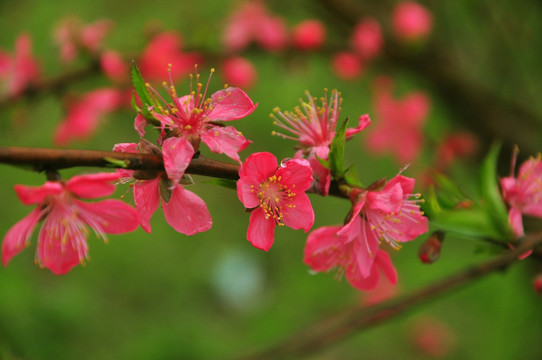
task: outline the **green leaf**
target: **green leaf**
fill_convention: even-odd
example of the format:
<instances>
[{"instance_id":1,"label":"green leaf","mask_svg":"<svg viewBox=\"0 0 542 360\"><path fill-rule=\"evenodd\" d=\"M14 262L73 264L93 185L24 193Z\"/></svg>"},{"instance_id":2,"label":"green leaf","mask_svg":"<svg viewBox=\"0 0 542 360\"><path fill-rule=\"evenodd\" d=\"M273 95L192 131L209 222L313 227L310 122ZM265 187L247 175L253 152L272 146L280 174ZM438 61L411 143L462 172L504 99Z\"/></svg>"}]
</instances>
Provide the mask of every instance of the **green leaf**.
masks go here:
<instances>
[{"instance_id":1,"label":"green leaf","mask_svg":"<svg viewBox=\"0 0 542 360\"><path fill-rule=\"evenodd\" d=\"M439 212L437 216L431 217L431 224L436 227L445 231L467 236L484 238L499 239L503 238L503 234L497 229L495 227L491 219L485 209L477 208L460 210L460 209L443 211Z\"/></svg>"},{"instance_id":2,"label":"green leaf","mask_svg":"<svg viewBox=\"0 0 542 360\"><path fill-rule=\"evenodd\" d=\"M330 164L329 160L326 160L321 158L316 155L315 156L316 158L323 167L327 169L330 169Z\"/></svg>"},{"instance_id":3,"label":"green leaf","mask_svg":"<svg viewBox=\"0 0 542 360\"><path fill-rule=\"evenodd\" d=\"M230 189L236 190L237 188L236 181L234 180L228 179L214 178L204 182L204 183L209 184L220 186Z\"/></svg>"},{"instance_id":4,"label":"green leaf","mask_svg":"<svg viewBox=\"0 0 542 360\"><path fill-rule=\"evenodd\" d=\"M159 183L159 192L163 201L167 203L170 201L172 194L172 190L170 189L172 185L171 181L167 178L163 177L161 177Z\"/></svg>"},{"instance_id":5,"label":"green leaf","mask_svg":"<svg viewBox=\"0 0 542 360\"><path fill-rule=\"evenodd\" d=\"M108 157L105 157L104 160L108 162L108 167L121 168L126 168L127 166L126 160L122 160Z\"/></svg>"},{"instance_id":6,"label":"green leaf","mask_svg":"<svg viewBox=\"0 0 542 360\"><path fill-rule=\"evenodd\" d=\"M148 109L148 107L156 105L153 100L149 93L145 82L135 62L136 61L132 61L131 76L133 85L136 92L143 104L142 109L138 109L145 118L152 117ZM136 105L135 110L137 111L138 107ZM134 104L135 100L131 103Z\"/></svg>"},{"instance_id":7,"label":"green leaf","mask_svg":"<svg viewBox=\"0 0 542 360\"><path fill-rule=\"evenodd\" d=\"M360 180L358 178L357 174L355 170L354 165L351 165L345 170L344 175L344 179L348 185L349 185L362 188L364 187Z\"/></svg>"},{"instance_id":8,"label":"green leaf","mask_svg":"<svg viewBox=\"0 0 542 360\"><path fill-rule=\"evenodd\" d=\"M497 179L497 163L501 145L500 143L494 143L491 148L482 165L481 176L481 192L484 201L482 205L488 214L497 231L498 231L502 234L497 238L508 239L514 236L508 222L508 213L506 207L502 198Z\"/></svg>"},{"instance_id":9,"label":"green leaf","mask_svg":"<svg viewBox=\"0 0 542 360\"><path fill-rule=\"evenodd\" d=\"M343 175L344 161L345 137L346 128L348 121L347 117L342 124L338 128L330 146L329 159L331 175L337 180L342 179Z\"/></svg>"}]
</instances>

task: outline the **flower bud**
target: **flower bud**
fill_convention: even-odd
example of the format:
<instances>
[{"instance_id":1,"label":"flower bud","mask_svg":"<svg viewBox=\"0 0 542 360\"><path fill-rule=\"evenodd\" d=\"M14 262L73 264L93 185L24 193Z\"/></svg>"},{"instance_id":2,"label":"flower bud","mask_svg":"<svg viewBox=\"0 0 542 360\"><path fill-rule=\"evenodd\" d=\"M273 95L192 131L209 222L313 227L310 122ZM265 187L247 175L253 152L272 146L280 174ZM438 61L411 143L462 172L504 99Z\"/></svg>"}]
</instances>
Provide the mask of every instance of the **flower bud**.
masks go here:
<instances>
[{"instance_id":1,"label":"flower bud","mask_svg":"<svg viewBox=\"0 0 542 360\"><path fill-rule=\"evenodd\" d=\"M301 50L313 50L318 48L325 42L326 32L325 28L321 22L317 20L305 20L297 25L293 30L292 37L292 42L294 47Z\"/></svg>"},{"instance_id":2,"label":"flower bud","mask_svg":"<svg viewBox=\"0 0 542 360\"><path fill-rule=\"evenodd\" d=\"M356 54L349 52L340 52L333 57L332 64L332 68L335 74L339 77L343 79L353 79L357 77L362 73L363 69L363 65L360 59Z\"/></svg>"},{"instance_id":3,"label":"flower bud","mask_svg":"<svg viewBox=\"0 0 542 360\"><path fill-rule=\"evenodd\" d=\"M257 78L257 73L255 68L253 64L248 60L242 57L233 57L224 61L222 67L222 71L225 82L229 85L232 86L244 88L250 88L255 82Z\"/></svg>"},{"instance_id":4,"label":"flower bud","mask_svg":"<svg viewBox=\"0 0 542 360\"><path fill-rule=\"evenodd\" d=\"M442 245L445 235L445 233L441 231L436 231L419 247L419 256L420 260L424 263L431 264L435 262L439 259Z\"/></svg>"},{"instance_id":5,"label":"flower bud","mask_svg":"<svg viewBox=\"0 0 542 360\"><path fill-rule=\"evenodd\" d=\"M542 273L540 273L536 275L533 281L534 290L539 294L542 294Z\"/></svg>"},{"instance_id":6,"label":"flower bud","mask_svg":"<svg viewBox=\"0 0 542 360\"><path fill-rule=\"evenodd\" d=\"M395 34L400 40L411 41L422 40L428 36L432 29L432 15L424 6L412 1L405 1L400 3L395 7L393 15L393 26Z\"/></svg>"},{"instance_id":7,"label":"flower bud","mask_svg":"<svg viewBox=\"0 0 542 360\"><path fill-rule=\"evenodd\" d=\"M362 58L367 60L373 58L381 51L383 44L383 39L380 26L376 19L368 18L360 21L355 27L350 41L352 47Z\"/></svg>"}]
</instances>

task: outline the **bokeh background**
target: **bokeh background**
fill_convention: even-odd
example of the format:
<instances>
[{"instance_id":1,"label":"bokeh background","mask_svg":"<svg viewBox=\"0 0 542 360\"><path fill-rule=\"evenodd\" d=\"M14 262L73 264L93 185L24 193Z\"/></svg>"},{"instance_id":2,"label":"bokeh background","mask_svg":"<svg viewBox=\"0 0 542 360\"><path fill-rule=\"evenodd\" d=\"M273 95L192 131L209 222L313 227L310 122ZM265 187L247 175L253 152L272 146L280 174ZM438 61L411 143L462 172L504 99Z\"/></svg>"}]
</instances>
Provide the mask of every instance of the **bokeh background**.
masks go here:
<instances>
[{"instance_id":1,"label":"bokeh background","mask_svg":"<svg viewBox=\"0 0 542 360\"><path fill-rule=\"evenodd\" d=\"M0 271L0 359L231 359L267 346L345 308L370 301L372 295L360 293L330 274L311 274L301 260L306 234L286 228L278 229L274 246L267 254L251 246L244 238L249 218L233 191L206 184L199 177L191 189L206 201L215 223L210 231L187 238L167 226L160 211L154 215L152 235L140 230L130 234L111 236L109 245L90 237L91 261L84 267L80 266L61 277L33 265L35 242ZM478 165L493 138L504 140L503 164L508 166L513 143L519 144L524 157L540 151L542 104L538 99L541 92L542 8L538 1L421 1L434 15L434 29L426 44L412 50L402 50L389 33L390 15L395 2L297 0L293 2L268 1L269 10L284 18L289 27L307 18L318 18L326 24L329 36L324 50L301 54L294 51L267 52L255 46L242 53L258 70L258 82L246 92L260 105L254 113L234 125L255 143L242 153L242 158L255 151L271 151L280 158L292 156L294 143L269 134L274 130L269 114L275 106L291 110L307 90L319 97L325 88L341 90L343 97L342 115L356 119L360 114L374 112L371 82L381 73L394 79L397 97L413 91L425 91L431 99L431 110L424 130L427 140L423 155L406 171L408 176L421 176L433 157L435 144L450 130L470 131L479 139L479 152L455 164L450 173L469 191L476 192ZM541 359L542 317L541 297L532 290L532 279L540 264L527 260L509 269L489 276L381 325L308 357L314 359L378 359L401 358L494 359ZM239 6L236 1L94 1L90 2L3 0L0 4L0 48L11 52L16 36L24 31L32 36L34 54L40 59L46 78L85 65L84 58L69 66L59 64L58 51L52 40L53 27L65 16L75 15L88 23L105 17L116 24L105 44L124 53L139 53L146 44L149 32L158 29L179 31L187 48L214 55L202 68L203 74L220 61L221 39L227 16ZM439 262L424 266L416 255L423 238L409 243L392 256L400 277L394 293L406 293L494 255L492 249L472 238L448 237ZM65 114L59 94L46 94L0 108L0 145L51 147L53 130ZM375 16L386 33L386 51L355 80L340 79L333 72L329 60L334 51L346 46L353 19L362 15ZM41 185L44 175L3 164L0 169L0 233L4 233L32 209L21 204L13 191L13 184ZM347 157L365 183L395 175L400 167L391 156L375 156L366 149L363 133L347 144ZM138 141L133 128L134 111L127 110L108 115L93 138L71 145L76 148L110 150L115 143ZM311 196L316 214L315 227L340 223L349 209L347 200ZM84 91L109 82L101 75L68 86L66 93ZM427 336L426 342L444 351L432 353L418 343ZM219 71L210 86L213 91L222 87ZM61 172L64 177L92 169L69 169ZM187 89L187 79L178 81L177 89ZM120 196L128 189L121 186L116 194ZM510 171L503 165L501 175Z\"/></svg>"}]
</instances>

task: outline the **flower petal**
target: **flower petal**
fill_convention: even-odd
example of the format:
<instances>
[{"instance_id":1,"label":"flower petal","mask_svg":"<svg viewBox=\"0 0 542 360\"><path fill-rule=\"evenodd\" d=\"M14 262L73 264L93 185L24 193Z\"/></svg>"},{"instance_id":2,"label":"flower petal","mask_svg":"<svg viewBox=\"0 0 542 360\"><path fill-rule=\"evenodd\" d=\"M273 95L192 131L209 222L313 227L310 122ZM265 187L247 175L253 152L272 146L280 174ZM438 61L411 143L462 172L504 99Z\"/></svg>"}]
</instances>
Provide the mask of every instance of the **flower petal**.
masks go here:
<instances>
[{"instance_id":1,"label":"flower petal","mask_svg":"<svg viewBox=\"0 0 542 360\"><path fill-rule=\"evenodd\" d=\"M147 121L142 114L138 114L135 119L134 122L134 128L140 136L140 137L144 137L146 133L145 128L148 122Z\"/></svg>"},{"instance_id":2,"label":"flower petal","mask_svg":"<svg viewBox=\"0 0 542 360\"><path fill-rule=\"evenodd\" d=\"M521 237L525 235L523 226L522 215L520 210L516 208L511 208L509 212L509 223L513 231L516 236Z\"/></svg>"},{"instance_id":3,"label":"flower petal","mask_svg":"<svg viewBox=\"0 0 542 360\"><path fill-rule=\"evenodd\" d=\"M249 209L257 207L259 204L259 200L257 196L257 193L254 188L257 184L247 181L243 178L242 178L236 182L237 187L237 194L239 199L244 206Z\"/></svg>"},{"instance_id":4,"label":"flower petal","mask_svg":"<svg viewBox=\"0 0 542 360\"><path fill-rule=\"evenodd\" d=\"M172 137L164 140L162 149L164 165L166 171L169 179L171 180L173 184L178 184L180 181L194 154L194 150L188 139L181 137Z\"/></svg>"},{"instance_id":5,"label":"flower petal","mask_svg":"<svg viewBox=\"0 0 542 360\"><path fill-rule=\"evenodd\" d=\"M245 138L242 134L233 127L229 126L225 127L214 126L201 134L201 141L207 145L212 152L219 153L223 153L235 161L240 162L240 159L238 153L247 147L252 142Z\"/></svg>"},{"instance_id":6,"label":"flower petal","mask_svg":"<svg viewBox=\"0 0 542 360\"><path fill-rule=\"evenodd\" d=\"M337 235L337 232L340 228L340 226L325 226L312 231L309 235L304 250L304 263L310 266L315 271L327 271L337 266L343 266L344 260L347 258L345 254L349 246L343 244Z\"/></svg>"},{"instance_id":7,"label":"flower petal","mask_svg":"<svg viewBox=\"0 0 542 360\"><path fill-rule=\"evenodd\" d=\"M40 220L41 216L41 211L38 206L29 214L22 219L9 229L4 238L2 245L2 262L4 266L7 266L12 257L16 255L26 247L29 243L29 239L35 227Z\"/></svg>"},{"instance_id":8,"label":"flower petal","mask_svg":"<svg viewBox=\"0 0 542 360\"><path fill-rule=\"evenodd\" d=\"M392 285L396 284L398 279L397 272L395 268L392 263L390 255L386 252L382 250L379 250L376 257L375 262L380 268L388 280Z\"/></svg>"},{"instance_id":9,"label":"flower petal","mask_svg":"<svg viewBox=\"0 0 542 360\"><path fill-rule=\"evenodd\" d=\"M16 193L19 198L23 204L27 205L36 204L42 202L47 196L52 195L56 195L61 194L64 190L61 183L58 182L46 181L44 185L35 187L34 186L16 185L14 187Z\"/></svg>"},{"instance_id":10,"label":"flower petal","mask_svg":"<svg viewBox=\"0 0 542 360\"><path fill-rule=\"evenodd\" d=\"M252 179L257 184L263 183L265 181L271 176L275 174L278 165L276 157L272 154L268 152L252 153L240 167L239 174L241 178L247 178Z\"/></svg>"},{"instance_id":11,"label":"flower petal","mask_svg":"<svg viewBox=\"0 0 542 360\"><path fill-rule=\"evenodd\" d=\"M314 212L310 201L308 197L304 192L299 192L301 193L297 193L292 202L293 207L283 208L284 216L283 220L285 225L294 229L302 229L306 232L310 230L310 229L314 223Z\"/></svg>"},{"instance_id":12,"label":"flower petal","mask_svg":"<svg viewBox=\"0 0 542 360\"><path fill-rule=\"evenodd\" d=\"M238 88L233 88L229 88L218 91L211 96L212 104L212 110L206 115L210 121L227 121L240 119L252 113L257 106L244 91Z\"/></svg>"},{"instance_id":13,"label":"flower petal","mask_svg":"<svg viewBox=\"0 0 542 360\"><path fill-rule=\"evenodd\" d=\"M374 290L378 285L380 281L380 273L377 267L372 267L371 271L368 276L364 277L361 274L360 270L357 266L353 265L347 267L345 273L347 279L351 285L355 288L359 290L366 291Z\"/></svg>"},{"instance_id":14,"label":"flower petal","mask_svg":"<svg viewBox=\"0 0 542 360\"><path fill-rule=\"evenodd\" d=\"M354 128L350 128L346 129L345 137L348 139L352 137L366 128L371 124L371 121L368 114L364 114L359 117L359 121L357 126Z\"/></svg>"},{"instance_id":15,"label":"flower petal","mask_svg":"<svg viewBox=\"0 0 542 360\"><path fill-rule=\"evenodd\" d=\"M117 181L121 178L122 174L116 173L100 173L76 176L67 181L65 185L65 188L76 196L89 199L108 196L112 194L115 190L115 185L111 182Z\"/></svg>"},{"instance_id":16,"label":"flower petal","mask_svg":"<svg viewBox=\"0 0 542 360\"><path fill-rule=\"evenodd\" d=\"M274 232L276 224L274 220L266 219L264 212L262 208L259 207L252 211L250 218L249 225L247 233L247 240L255 247L265 251L269 250L273 244L274 240Z\"/></svg>"},{"instance_id":17,"label":"flower petal","mask_svg":"<svg viewBox=\"0 0 542 360\"><path fill-rule=\"evenodd\" d=\"M369 277L379 246L378 238L373 230L371 230L371 225L360 218L354 222L359 222L359 232L354 244L354 255L361 274L364 277Z\"/></svg>"},{"instance_id":18,"label":"flower petal","mask_svg":"<svg viewBox=\"0 0 542 360\"><path fill-rule=\"evenodd\" d=\"M134 200L136 207L136 209L141 227L150 234L151 230L150 220L152 216L157 209L160 203L159 188L159 178L150 180L134 182Z\"/></svg>"},{"instance_id":19,"label":"flower petal","mask_svg":"<svg viewBox=\"0 0 542 360\"><path fill-rule=\"evenodd\" d=\"M192 235L196 233L206 231L212 227L212 219L205 203L199 196L194 193L183 188L179 185L173 189L169 202L162 201L162 205L166 221L177 231L186 235Z\"/></svg>"},{"instance_id":20,"label":"flower petal","mask_svg":"<svg viewBox=\"0 0 542 360\"><path fill-rule=\"evenodd\" d=\"M302 159L293 159L287 161L277 170L276 175L281 178L280 183L284 185L287 185L290 190L296 193L305 191L311 187L313 181L312 170L309 161Z\"/></svg>"},{"instance_id":21,"label":"flower petal","mask_svg":"<svg viewBox=\"0 0 542 360\"><path fill-rule=\"evenodd\" d=\"M114 234L118 234L135 231L139 224L137 212L130 206L120 200L114 199L108 199L92 203L87 203L76 200L73 201L77 208L79 217L100 235L104 233Z\"/></svg>"}]
</instances>

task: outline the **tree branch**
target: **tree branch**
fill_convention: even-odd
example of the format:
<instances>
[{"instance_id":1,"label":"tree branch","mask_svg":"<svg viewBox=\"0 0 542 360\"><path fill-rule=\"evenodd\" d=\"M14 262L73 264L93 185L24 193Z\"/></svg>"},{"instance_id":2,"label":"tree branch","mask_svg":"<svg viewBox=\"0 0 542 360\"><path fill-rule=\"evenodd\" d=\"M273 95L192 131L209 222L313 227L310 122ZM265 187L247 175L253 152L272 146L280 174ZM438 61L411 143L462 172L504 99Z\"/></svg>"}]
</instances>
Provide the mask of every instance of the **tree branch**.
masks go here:
<instances>
[{"instance_id":1,"label":"tree branch","mask_svg":"<svg viewBox=\"0 0 542 360\"><path fill-rule=\"evenodd\" d=\"M403 295L366 308L354 307L340 314L335 315L324 321L308 326L298 334L290 335L271 348L240 358L246 360L255 360L297 357L313 353L346 338L356 332L365 330L396 317L444 294L462 287L493 272L506 269L510 265L518 261L519 256L529 250L542 245L542 232L527 236L515 250L507 252L501 256L463 270L443 280L438 281L410 294Z\"/></svg>"}]
</instances>

